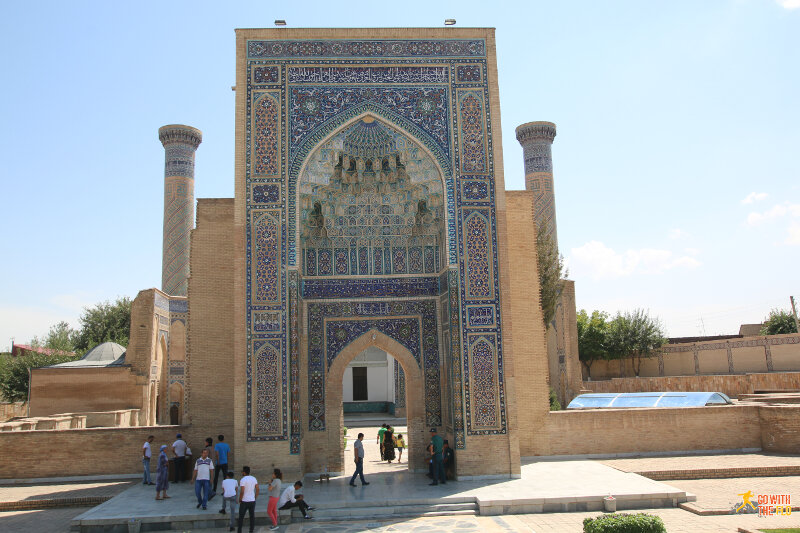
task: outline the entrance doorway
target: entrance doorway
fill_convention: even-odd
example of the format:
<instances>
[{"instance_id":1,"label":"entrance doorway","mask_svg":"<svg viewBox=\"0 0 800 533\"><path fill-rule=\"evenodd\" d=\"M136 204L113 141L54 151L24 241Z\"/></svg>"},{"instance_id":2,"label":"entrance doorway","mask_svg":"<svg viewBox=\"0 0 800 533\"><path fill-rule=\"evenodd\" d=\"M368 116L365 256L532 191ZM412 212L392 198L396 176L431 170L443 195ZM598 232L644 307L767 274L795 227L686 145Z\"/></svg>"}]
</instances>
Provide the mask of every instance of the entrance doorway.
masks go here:
<instances>
[{"instance_id":1,"label":"entrance doorway","mask_svg":"<svg viewBox=\"0 0 800 533\"><path fill-rule=\"evenodd\" d=\"M422 386L422 372L416 359L403 345L378 330L370 330L342 349L332 361L326 377L326 388L329 392L326 407L328 454L326 466L330 472L352 473L352 443L357 437L358 432L365 432L365 474L396 470L426 471L421 452L425 444L424 421L424 396ZM389 355L392 364L386 364L387 372L394 373L394 359L402 367L405 378L405 402L408 417L397 420L390 412L366 412L362 414L344 413L345 374L351 364L359 355L369 351L374 354L377 350ZM401 463L381 461L379 449L376 439L378 428L384 423L392 424L403 436L406 444ZM370 376L367 372L367 387L369 396ZM343 431L344 427L348 428L346 442ZM352 391L352 377L348 384ZM344 423L347 415L348 424Z\"/></svg>"},{"instance_id":2,"label":"entrance doorway","mask_svg":"<svg viewBox=\"0 0 800 533\"><path fill-rule=\"evenodd\" d=\"M400 416L396 411L397 404L405 405L405 386L396 387L398 379L406 379L392 355L373 345L356 356L345 369L342 386L343 396L342 409L345 435L344 442L345 465L352 464L354 445L359 433L365 434L363 442L365 453L365 474L402 472L408 469L408 448L404 445L402 450L396 447L398 435L402 437L402 443L407 441L407 423L404 410ZM391 426L392 430L390 441L385 438L383 444L378 442L379 431L383 425ZM403 394L402 400L397 396Z\"/></svg>"}]
</instances>

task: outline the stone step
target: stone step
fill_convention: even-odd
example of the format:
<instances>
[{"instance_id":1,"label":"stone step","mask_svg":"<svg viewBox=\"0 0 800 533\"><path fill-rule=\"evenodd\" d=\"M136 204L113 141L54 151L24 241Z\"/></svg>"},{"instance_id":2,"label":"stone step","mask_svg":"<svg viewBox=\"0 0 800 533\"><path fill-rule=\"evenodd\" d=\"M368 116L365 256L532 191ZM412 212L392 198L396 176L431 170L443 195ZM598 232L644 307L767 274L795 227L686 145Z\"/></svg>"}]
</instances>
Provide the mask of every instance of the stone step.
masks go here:
<instances>
[{"instance_id":1,"label":"stone step","mask_svg":"<svg viewBox=\"0 0 800 533\"><path fill-rule=\"evenodd\" d=\"M386 518L425 516L468 515L478 515L478 507L473 501L463 503L446 503L430 504L430 503L376 506L363 505L359 506L317 508L310 513L316 520L327 521L350 520L362 520ZM297 509L293 509L291 516L292 521L303 521L302 515Z\"/></svg>"}]
</instances>

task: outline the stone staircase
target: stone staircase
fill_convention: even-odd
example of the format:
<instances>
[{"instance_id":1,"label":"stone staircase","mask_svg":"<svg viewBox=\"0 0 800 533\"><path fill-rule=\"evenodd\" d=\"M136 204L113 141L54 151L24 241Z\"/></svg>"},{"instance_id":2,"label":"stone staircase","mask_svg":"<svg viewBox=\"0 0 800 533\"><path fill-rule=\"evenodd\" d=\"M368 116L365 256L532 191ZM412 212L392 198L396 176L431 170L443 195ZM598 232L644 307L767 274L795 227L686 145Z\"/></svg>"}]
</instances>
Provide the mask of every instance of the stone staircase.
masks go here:
<instances>
[{"instance_id":1,"label":"stone staircase","mask_svg":"<svg viewBox=\"0 0 800 533\"><path fill-rule=\"evenodd\" d=\"M389 520L403 518L462 515L475 516L480 513L475 498L470 497L456 498L434 501L428 500L405 500L401 502L382 502L386 505L376 505L376 501L354 502L349 502L346 507L322 504L316 507L310 513L316 521ZM302 515L297 509L293 509L291 514L287 511L280 511L280 522L284 523L304 521Z\"/></svg>"}]
</instances>

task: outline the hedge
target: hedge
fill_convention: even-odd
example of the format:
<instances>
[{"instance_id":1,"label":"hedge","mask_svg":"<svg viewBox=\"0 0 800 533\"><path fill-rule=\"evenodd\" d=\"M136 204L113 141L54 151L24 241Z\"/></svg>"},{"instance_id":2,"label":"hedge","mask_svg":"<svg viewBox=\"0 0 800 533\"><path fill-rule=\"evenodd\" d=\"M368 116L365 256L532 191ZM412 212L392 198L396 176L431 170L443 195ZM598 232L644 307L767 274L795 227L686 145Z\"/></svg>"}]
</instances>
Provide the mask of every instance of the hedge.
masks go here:
<instances>
[{"instance_id":1,"label":"hedge","mask_svg":"<svg viewBox=\"0 0 800 533\"><path fill-rule=\"evenodd\" d=\"M644 513L636 514L616 514L602 515L596 518L586 518L583 522L583 533L666 533L665 525L660 517L655 516Z\"/></svg>"}]
</instances>

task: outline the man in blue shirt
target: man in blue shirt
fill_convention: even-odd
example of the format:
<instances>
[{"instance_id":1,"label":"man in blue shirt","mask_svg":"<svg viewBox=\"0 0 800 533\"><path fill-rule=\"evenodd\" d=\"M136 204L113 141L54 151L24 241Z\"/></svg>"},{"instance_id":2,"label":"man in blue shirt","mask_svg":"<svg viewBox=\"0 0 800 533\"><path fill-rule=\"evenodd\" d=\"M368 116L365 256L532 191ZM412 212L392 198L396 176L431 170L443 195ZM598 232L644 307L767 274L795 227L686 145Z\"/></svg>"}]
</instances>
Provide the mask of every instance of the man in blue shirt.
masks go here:
<instances>
[{"instance_id":1,"label":"man in blue shirt","mask_svg":"<svg viewBox=\"0 0 800 533\"><path fill-rule=\"evenodd\" d=\"M430 485L446 484L446 479L444 471L443 458L443 439L437 433L436 428L431 428L430 432L432 436L431 440L433 463L433 481Z\"/></svg>"},{"instance_id":2,"label":"man in blue shirt","mask_svg":"<svg viewBox=\"0 0 800 533\"><path fill-rule=\"evenodd\" d=\"M230 446L224 442L224 435L220 434L218 437L218 443L214 446L215 460L217 468L215 468L214 480L212 493L216 493L220 472L222 472L223 480L227 478L228 468L228 455L230 452Z\"/></svg>"}]
</instances>

